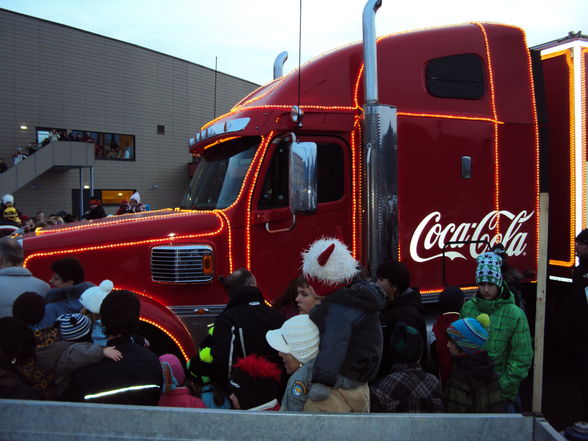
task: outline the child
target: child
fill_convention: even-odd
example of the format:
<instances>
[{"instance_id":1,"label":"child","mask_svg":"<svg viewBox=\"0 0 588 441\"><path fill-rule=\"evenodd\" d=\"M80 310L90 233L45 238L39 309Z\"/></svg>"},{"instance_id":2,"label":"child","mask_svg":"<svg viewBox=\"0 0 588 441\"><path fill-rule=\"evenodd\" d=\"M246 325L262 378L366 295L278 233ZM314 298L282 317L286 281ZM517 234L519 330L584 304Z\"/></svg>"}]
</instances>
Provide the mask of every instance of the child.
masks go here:
<instances>
[{"instance_id":1,"label":"child","mask_svg":"<svg viewBox=\"0 0 588 441\"><path fill-rule=\"evenodd\" d=\"M487 328L490 320L488 314L481 314L476 318L467 318L455 321L447 329L449 340L447 346L455 361L455 372L449 377L444 390L444 400L447 412L454 413L500 413L505 411L504 404L502 400L500 387L494 367L494 363L483 348L488 338Z\"/></svg>"},{"instance_id":2,"label":"child","mask_svg":"<svg viewBox=\"0 0 588 441\"><path fill-rule=\"evenodd\" d=\"M389 374L370 385L371 412L427 413L443 411L440 387L438 379L432 375L423 371L419 363L423 348L422 336L415 328L408 326L403 322L395 323L389 342L389 346L392 358L396 362L392 366Z\"/></svg>"},{"instance_id":3,"label":"child","mask_svg":"<svg viewBox=\"0 0 588 441\"><path fill-rule=\"evenodd\" d=\"M277 351L284 364L286 372L290 375L280 408L281 411L302 411L308 396L308 389L311 383L314 361L318 353L319 341L319 330L307 314L301 314L288 319L279 329L271 330L266 333L266 339L271 347ZM338 390L334 389L332 394Z\"/></svg>"},{"instance_id":4,"label":"child","mask_svg":"<svg viewBox=\"0 0 588 441\"><path fill-rule=\"evenodd\" d=\"M36 356L40 366L44 369L55 372L55 382L58 395L64 392L70 384L72 373L81 367L94 364L106 357L113 361L119 361L122 357L121 353L114 347L103 347L91 343L91 322L88 317L80 313L65 314L58 317L57 322L61 340L45 347L37 348Z\"/></svg>"},{"instance_id":5,"label":"child","mask_svg":"<svg viewBox=\"0 0 588 441\"><path fill-rule=\"evenodd\" d=\"M80 302L83 306L82 313L88 315L92 321L92 342L101 346L106 346L107 339L103 329L99 313L102 302L107 295L113 290L113 282L109 280L103 280L99 286L94 286L85 290L80 297Z\"/></svg>"},{"instance_id":6,"label":"child","mask_svg":"<svg viewBox=\"0 0 588 441\"><path fill-rule=\"evenodd\" d=\"M202 400L192 395L187 387L184 387L185 373L180 361L174 354L164 354L158 358L162 365L163 379L164 377L163 387L158 406L176 407L207 408Z\"/></svg>"},{"instance_id":7,"label":"child","mask_svg":"<svg viewBox=\"0 0 588 441\"><path fill-rule=\"evenodd\" d=\"M359 265L345 245L336 238L323 238L313 243L302 255L303 259L302 270L307 281L317 295L324 296L320 304L311 311L310 318L318 326L320 335L319 352L313 367L312 380L304 410L308 411L331 412L341 408L340 397L331 397L333 386L346 391L346 405L350 412L369 412L369 389L367 383L375 378L381 360L383 340L379 317L379 311L384 307L384 293L373 283L362 281L352 282L360 273Z\"/></svg>"},{"instance_id":8,"label":"child","mask_svg":"<svg viewBox=\"0 0 588 441\"><path fill-rule=\"evenodd\" d=\"M447 328L453 322L459 319L459 314L464 302L464 293L459 287L447 287L440 293L438 303L442 313L437 319L432 328L435 337L435 341L432 348L432 353L435 357L438 365L439 377L442 385L445 383L453 371L454 367L452 358L447 345L448 341Z\"/></svg>"},{"instance_id":9,"label":"child","mask_svg":"<svg viewBox=\"0 0 588 441\"><path fill-rule=\"evenodd\" d=\"M280 409L280 405L278 401L282 371L279 366L260 355L252 354L241 359L233 365L229 385L231 392L230 399L235 409L266 411L276 411Z\"/></svg>"}]
</instances>

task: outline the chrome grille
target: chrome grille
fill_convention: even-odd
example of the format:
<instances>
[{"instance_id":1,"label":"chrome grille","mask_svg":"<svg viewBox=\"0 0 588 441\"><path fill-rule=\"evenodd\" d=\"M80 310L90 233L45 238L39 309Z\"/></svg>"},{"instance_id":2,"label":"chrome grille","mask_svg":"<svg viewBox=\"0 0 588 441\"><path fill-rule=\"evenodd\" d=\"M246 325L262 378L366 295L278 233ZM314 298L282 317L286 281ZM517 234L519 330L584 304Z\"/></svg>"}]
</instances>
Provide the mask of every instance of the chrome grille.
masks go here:
<instances>
[{"instance_id":1,"label":"chrome grille","mask_svg":"<svg viewBox=\"0 0 588 441\"><path fill-rule=\"evenodd\" d=\"M213 274L204 274L202 266L203 255L212 255L212 251L211 247L200 245L186 245L184 246L166 246L154 247L151 251L151 277L154 282L185 284L209 282L213 278Z\"/></svg>"}]
</instances>

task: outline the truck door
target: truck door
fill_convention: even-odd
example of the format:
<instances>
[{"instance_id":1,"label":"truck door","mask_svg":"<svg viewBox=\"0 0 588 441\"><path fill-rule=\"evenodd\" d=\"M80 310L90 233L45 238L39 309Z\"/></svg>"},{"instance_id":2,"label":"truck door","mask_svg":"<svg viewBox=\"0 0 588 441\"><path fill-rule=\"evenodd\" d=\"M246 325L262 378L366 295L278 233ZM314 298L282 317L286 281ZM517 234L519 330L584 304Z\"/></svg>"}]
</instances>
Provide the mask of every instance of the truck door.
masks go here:
<instances>
[{"instance_id":1,"label":"truck door","mask_svg":"<svg viewBox=\"0 0 588 441\"><path fill-rule=\"evenodd\" d=\"M301 252L313 242L323 236L334 235L341 238L350 245L352 236L350 164L350 154L348 145L339 138L331 137L317 137L307 138L302 137L301 141L311 141L317 144L317 175L318 180L316 212L311 214L298 214L294 217L289 208L288 169L289 148L287 142L275 142L270 145L262 171L257 181L253 201L251 225L251 270L256 275L261 290L267 298L275 298L283 293L292 279L300 274L301 260Z\"/></svg>"}]
</instances>

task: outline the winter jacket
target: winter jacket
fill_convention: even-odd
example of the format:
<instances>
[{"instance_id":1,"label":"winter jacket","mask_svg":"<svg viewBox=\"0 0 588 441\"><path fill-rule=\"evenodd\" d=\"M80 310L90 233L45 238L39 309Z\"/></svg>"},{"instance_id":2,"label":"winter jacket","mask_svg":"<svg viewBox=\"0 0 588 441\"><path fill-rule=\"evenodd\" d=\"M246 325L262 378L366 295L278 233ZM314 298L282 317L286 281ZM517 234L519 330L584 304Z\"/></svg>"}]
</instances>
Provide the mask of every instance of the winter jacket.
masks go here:
<instances>
[{"instance_id":1,"label":"winter jacket","mask_svg":"<svg viewBox=\"0 0 588 441\"><path fill-rule=\"evenodd\" d=\"M92 343L65 341L58 341L50 345L36 348L36 357L40 367L48 371L55 373L55 383L57 387L57 394L63 393L68 386L71 380L71 374L78 369L82 367L91 365L101 360L104 356L102 347Z\"/></svg>"},{"instance_id":2,"label":"winter jacket","mask_svg":"<svg viewBox=\"0 0 588 441\"><path fill-rule=\"evenodd\" d=\"M93 402L115 404L158 405L163 381L163 376L160 361L156 354L133 341L133 337L125 336L110 340L107 345L116 347L122 354L122 359L116 362L106 358L90 366L84 367L74 372L70 386L63 397L68 400L72 401Z\"/></svg>"},{"instance_id":3,"label":"winter jacket","mask_svg":"<svg viewBox=\"0 0 588 441\"><path fill-rule=\"evenodd\" d=\"M42 327L52 326L60 315L71 313L77 313L81 311L82 305L79 300L82 293L89 288L95 286L92 282L82 282L78 284L63 288L54 288L48 291L45 297L46 302L45 313L42 320L39 325Z\"/></svg>"},{"instance_id":4,"label":"winter jacket","mask_svg":"<svg viewBox=\"0 0 588 441\"><path fill-rule=\"evenodd\" d=\"M8 316L12 316L12 306L17 297L27 291L39 293L43 297L50 288L49 284L37 278L33 277L32 273L26 268L17 266L0 269L0 318Z\"/></svg>"},{"instance_id":5,"label":"winter jacket","mask_svg":"<svg viewBox=\"0 0 588 441\"><path fill-rule=\"evenodd\" d=\"M25 382L17 373L14 366L10 361L3 357L0 357L0 398L13 399L22 399L33 400L41 398L35 393L32 387Z\"/></svg>"},{"instance_id":6,"label":"winter jacket","mask_svg":"<svg viewBox=\"0 0 588 441\"><path fill-rule=\"evenodd\" d=\"M282 363L276 351L270 347L266 340L265 335L267 331L280 328L285 319L279 312L266 304L260 291L255 287L247 287L239 290L232 295L225 309L217 318L214 325L214 333L212 338L211 353L213 358L214 378L223 383L228 382L231 368L239 359L251 354L262 355L282 367Z\"/></svg>"},{"instance_id":7,"label":"winter jacket","mask_svg":"<svg viewBox=\"0 0 588 441\"><path fill-rule=\"evenodd\" d=\"M383 340L379 319L379 312L383 306L384 296L380 289L373 283L364 281L359 281L348 287L339 289L322 300L321 304L314 308L309 316L319 329L320 336L319 351L313 370L313 383L320 383L330 387L334 386L339 375L356 382L363 383L373 380L377 374L381 360Z\"/></svg>"},{"instance_id":8,"label":"winter jacket","mask_svg":"<svg viewBox=\"0 0 588 441\"><path fill-rule=\"evenodd\" d=\"M513 294L502 286L498 297L492 300L486 300L479 294L467 301L462 308L460 317L477 317L481 312L490 315L489 335L485 348L495 364L496 372L498 376L503 400L513 400L517 395L520 382L527 376L532 362L533 352L528 323L524 312L515 303Z\"/></svg>"},{"instance_id":9,"label":"winter jacket","mask_svg":"<svg viewBox=\"0 0 588 441\"><path fill-rule=\"evenodd\" d=\"M447 333L447 329L451 323L459 319L459 312L446 312L438 317L432 328L435 338L435 348L440 380L443 385L445 383L454 370L454 363L448 348L447 347L449 338Z\"/></svg>"},{"instance_id":10,"label":"winter jacket","mask_svg":"<svg viewBox=\"0 0 588 441\"><path fill-rule=\"evenodd\" d=\"M392 365L398 361L393 359L388 343L392 331L396 323L402 322L418 331L421 336L423 345L423 351L421 357L421 366L426 366L427 342L427 335L426 324L424 318L424 309L419 291L413 288L409 288L403 292L394 300L387 300L383 310L380 315L384 341L382 362L378 376L380 378L388 374Z\"/></svg>"},{"instance_id":11,"label":"winter jacket","mask_svg":"<svg viewBox=\"0 0 588 441\"><path fill-rule=\"evenodd\" d=\"M206 408L206 406L202 400L192 395L187 387L178 387L173 390L171 390L161 395L158 406L173 407L200 408Z\"/></svg>"},{"instance_id":12,"label":"winter jacket","mask_svg":"<svg viewBox=\"0 0 588 441\"><path fill-rule=\"evenodd\" d=\"M588 337L588 259L580 259L579 266L573 269L573 277L572 292L568 304L566 317L568 317L570 336L575 343L575 349L584 348Z\"/></svg>"},{"instance_id":13,"label":"winter jacket","mask_svg":"<svg viewBox=\"0 0 588 441\"><path fill-rule=\"evenodd\" d=\"M447 380L443 393L445 408L448 413L501 413L505 411L498 380L492 360L485 351L477 354L463 356L455 359L456 369L452 376Z\"/></svg>"},{"instance_id":14,"label":"winter jacket","mask_svg":"<svg viewBox=\"0 0 588 441\"><path fill-rule=\"evenodd\" d=\"M423 370L418 363L393 364L390 374L383 378L379 379L370 385L370 412L426 413L442 412L443 410L440 386L437 378Z\"/></svg>"},{"instance_id":15,"label":"winter jacket","mask_svg":"<svg viewBox=\"0 0 588 441\"><path fill-rule=\"evenodd\" d=\"M84 218L88 220L98 219L103 218L107 216L104 209L101 205L99 205L89 210L84 214Z\"/></svg>"}]
</instances>

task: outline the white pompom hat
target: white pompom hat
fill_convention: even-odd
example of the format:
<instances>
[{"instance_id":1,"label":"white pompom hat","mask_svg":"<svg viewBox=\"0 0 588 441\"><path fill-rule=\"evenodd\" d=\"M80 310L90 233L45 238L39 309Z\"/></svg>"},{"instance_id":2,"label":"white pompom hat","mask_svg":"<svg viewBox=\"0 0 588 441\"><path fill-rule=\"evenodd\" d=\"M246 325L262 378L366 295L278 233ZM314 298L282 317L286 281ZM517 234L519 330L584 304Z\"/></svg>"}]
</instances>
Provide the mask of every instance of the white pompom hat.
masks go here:
<instances>
[{"instance_id":1,"label":"white pompom hat","mask_svg":"<svg viewBox=\"0 0 588 441\"><path fill-rule=\"evenodd\" d=\"M80 297L80 301L82 305L92 313L99 314L101 305L105 297L112 291L113 287L113 282L107 279L101 282L99 286L94 286L84 291Z\"/></svg>"},{"instance_id":2,"label":"white pompom hat","mask_svg":"<svg viewBox=\"0 0 588 441\"><path fill-rule=\"evenodd\" d=\"M4 194L2 198L2 202L5 206L6 205L9 203L14 204L14 199L13 195L9 194Z\"/></svg>"},{"instance_id":3,"label":"white pompom hat","mask_svg":"<svg viewBox=\"0 0 588 441\"><path fill-rule=\"evenodd\" d=\"M139 192L135 192L130 198L131 200L135 200L138 203L140 203L141 199Z\"/></svg>"},{"instance_id":4,"label":"white pompom hat","mask_svg":"<svg viewBox=\"0 0 588 441\"><path fill-rule=\"evenodd\" d=\"M325 296L340 288L349 284L352 280L360 271L359 264L353 257L346 245L336 238L331 238L325 237L316 241L306 250L302 254L302 271L305 278L319 296Z\"/></svg>"}]
</instances>

